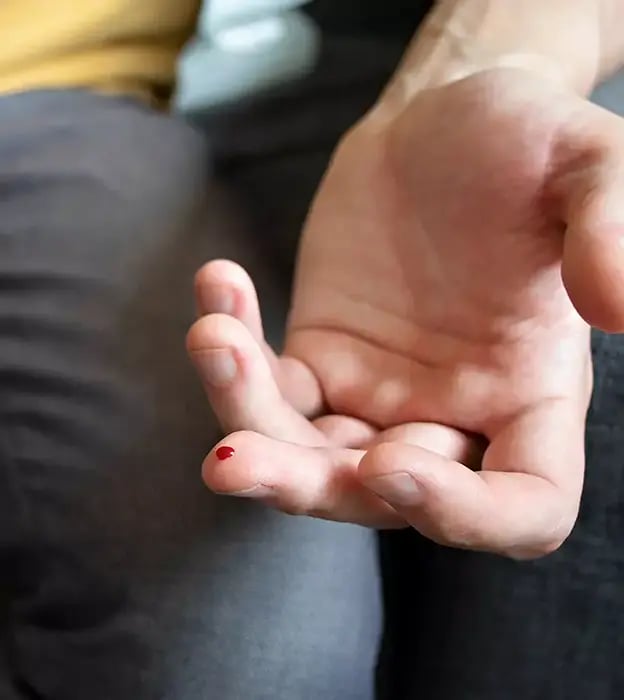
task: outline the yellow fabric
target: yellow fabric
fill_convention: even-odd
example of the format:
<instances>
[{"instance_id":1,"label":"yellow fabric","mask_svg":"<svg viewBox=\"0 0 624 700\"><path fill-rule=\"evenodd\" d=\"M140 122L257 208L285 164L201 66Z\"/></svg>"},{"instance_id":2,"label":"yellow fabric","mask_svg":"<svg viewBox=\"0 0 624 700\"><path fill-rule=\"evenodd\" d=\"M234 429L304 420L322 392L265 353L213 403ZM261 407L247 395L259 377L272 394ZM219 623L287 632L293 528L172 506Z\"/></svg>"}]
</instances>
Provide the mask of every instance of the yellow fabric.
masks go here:
<instances>
[{"instance_id":1,"label":"yellow fabric","mask_svg":"<svg viewBox=\"0 0 624 700\"><path fill-rule=\"evenodd\" d=\"M0 93L52 87L83 87L108 92L136 94L158 101L167 98L174 84L176 60L180 50L193 31L201 0L0 0Z\"/></svg>"}]
</instances>

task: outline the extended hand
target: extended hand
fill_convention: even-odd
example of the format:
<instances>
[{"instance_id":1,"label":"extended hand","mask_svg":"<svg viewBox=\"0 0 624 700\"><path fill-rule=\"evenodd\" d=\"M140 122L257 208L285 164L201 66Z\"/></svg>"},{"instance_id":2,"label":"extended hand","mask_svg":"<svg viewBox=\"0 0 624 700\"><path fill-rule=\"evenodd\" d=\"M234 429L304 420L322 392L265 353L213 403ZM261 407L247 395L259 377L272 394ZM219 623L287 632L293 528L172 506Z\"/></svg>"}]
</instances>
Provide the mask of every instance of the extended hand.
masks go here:
<instances>
[{"instance_id":1,"label":"extended hand","mask_svg":"<svg viewBox=\"0 0 624 700\"><path fill-rule=\"evenodd\" d=\"M198 299L205 314L189 333L189 348L225 429L248 431L226 438L236 454L224 462L211 452L204 466L205 481L216 491L265 498L284 510L378 526L412 526L438 542L525 557L546 553L560 545L574 525L582 486L584 422L591 390L589 328L574 307L589 321L612 330L622 327L624 300L619 294L623 228L614 205L619 194L624 132L620 119L523 71L499 69L420 94L390 129L374 132L365 121L344 138L321 188L304 233L284 357L276 359L264 344L254 288L239 268L223 262L212 263L198 274ZM484 436L487 445L479 471L473 471L474 435ZM303 416L324 416L313 424Z\"/></svg>"}]
</instances>

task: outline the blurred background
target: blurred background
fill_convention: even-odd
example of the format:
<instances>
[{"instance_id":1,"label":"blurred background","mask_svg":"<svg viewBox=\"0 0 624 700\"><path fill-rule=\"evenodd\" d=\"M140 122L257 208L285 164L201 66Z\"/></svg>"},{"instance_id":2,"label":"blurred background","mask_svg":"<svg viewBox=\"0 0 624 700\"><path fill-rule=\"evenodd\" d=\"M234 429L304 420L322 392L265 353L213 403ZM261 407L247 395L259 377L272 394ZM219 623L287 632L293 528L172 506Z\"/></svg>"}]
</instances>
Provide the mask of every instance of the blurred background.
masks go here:
<instances>
[{"instance_id":1,"label":"blurred background","mask_svg":"<svg viewBox=\"0 0 624 700\"><path fill-rule=\"evenodd\" d=\"M427 3L399 0L383 4L370 0L315 0L211 0L201 13L196 37L189 43L180 65L176 108L209 134L216 173L227 187L228 192L239 199L237 209L248 219L243 225L252 232L261 256L270 256L281 287L278 297L286 302L297 243L308 206L338 139L370 106L395 67L417 23L427 11ZM279 329L286 310L282 306L280 312L270 312L269 325ZM271 300L271 308L280 307L280 301Z\"/></svg>"}]
</instances>

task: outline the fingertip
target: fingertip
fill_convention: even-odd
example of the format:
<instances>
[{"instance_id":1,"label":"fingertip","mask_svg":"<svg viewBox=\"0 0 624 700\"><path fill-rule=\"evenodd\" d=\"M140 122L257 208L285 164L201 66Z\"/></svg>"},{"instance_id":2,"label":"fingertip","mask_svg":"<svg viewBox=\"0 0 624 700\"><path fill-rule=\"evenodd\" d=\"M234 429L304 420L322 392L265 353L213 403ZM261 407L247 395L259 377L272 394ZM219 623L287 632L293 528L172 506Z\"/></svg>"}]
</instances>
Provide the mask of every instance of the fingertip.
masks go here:
<instances>
[{"instance_id":1,"label":"fingertip","mask_svg":"<svg viewBox=\"0 0 624 700\"><path fill-rule=\"evenodd\" d=\"M200 352L205 348L212 346L212 337L211 330L213 326L209 316L202 316L192 324L186 335L185 342L185 346L188 354L192 357L195 353Z\"/></svg>"},{"instance_id":2,"label":"fingertip","mask_svg":"<svg viewBox=\"0 0 624 700\"><path fill-rule=\"evenodd\" d=\"M271 396L277 391L266 359L253 337L244 325L236 319L227 315L213 314L201 318L192 327L187 335L186 344L188 354L209 394L214 400L213 407L223 422L231 428L235 427L230 422L236 414L247 415L246 405L251 401L250 390L255 387L255 399L271 390ZM229 394L217 396L212 393L212 389L223 389L228 387L237 387L238 395ZM244 395L239 393L245 389Z\"/></svg>"},{"instance_id":3,"label":"fingertip","mask_svg":"<svg viewBox=\"0 0 624 700\"><path fill-rule=\"evenodd\" d=\"M368 449L359 464L358 471L358 477L364 481L370 478L375 478L382 475L387 472L392 470L392 466L395 461L395 456L399 447L398 443L386 442L382 442L374 445Z\"/></svg>"},{"instance_id":4,"label":"fingertip","mask_svg":"<svg viewBox=\"0 0 624 700\"><path fill-rule=\"evenodd\" d=\"M221 284L237 286L241 286L253 284L249 275L245 269L239 264L233 261L225 259L215 259L203 265L197 272L195 276L195 288L208 284Z\"/></svg>"},{"instance_id":5,"label":"fingertip","mask_svg":"<svg viewBox=\"0 0 624 700\"><path fill-rule=\"evenodd\" d=\"M405 509L409 512L422 506L426 500L430 500L443 488L444 468L440 463L443 459L421 447L394 443L383 443L368 450L358 466L358 477L363 485L392 506L401 510ZM438 472L432 476L432 470Z\"/></svg>"},{"instance_id":6,"label":"fingertip","mask_svg":"<svg viewBox=\"0 0 624 700\"><path fill-rule=\"evenodd\" d=\"M201 472L203 481L209 489L218 494L233 495L250 490L258 485L258 478L254 471L254 461L250 460L246 444L258 436L248 431L239 431L229 435L216 445L206 457L203 462Z\"/></svg>"},{"instance_id":7,"label":"fingertip","mask_svg":"<svg viewBox=\"0 0 624 700\"><path fill-rule=\"evenodd\" d=\"M202 317L193 324L186 335L186 347L189 353L193 354L207 350L231 346L245 345L254 340L242 322L231 316L224 314L211 314Z\"/></svg>"},{"instance_id":8,"label":"fingertip","mask_svg":"<svg viewBox=\"0 0 624 700\"><path fill-rule=\"evenodd\" d=\"M197 307L198 315L219 313L237 316L241 302L239 289L241 285L236 283L237 278L244 272L238 265L227 260L215 260L206 264L196 273L194 281L194 293Z\"/></svg>"},{"instance_id":9,"label":"fingertip","mask_svg":"<svg viewBox=\"0 0 624 700\"><path fill-rule=\"evenodd\" d=\"M248 328L257 341L264 341L264 336L258 298L253 281L245 269L236 263L226 260L215 260L207 264L198 271L195 278L195 293L196 303L200 314L222 313L236 317Z\"/></svg>"}]
</instances>

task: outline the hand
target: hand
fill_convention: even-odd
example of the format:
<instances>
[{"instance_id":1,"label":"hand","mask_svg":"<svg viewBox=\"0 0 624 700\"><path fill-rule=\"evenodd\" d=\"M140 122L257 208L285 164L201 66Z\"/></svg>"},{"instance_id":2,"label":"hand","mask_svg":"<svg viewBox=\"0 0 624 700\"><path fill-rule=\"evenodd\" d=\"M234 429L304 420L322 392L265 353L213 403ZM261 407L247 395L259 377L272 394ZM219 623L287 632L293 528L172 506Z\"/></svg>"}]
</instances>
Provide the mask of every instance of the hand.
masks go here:
<instances>
[{"instance_id":1,"label":"hand","mask_svg":"<svg viewBox=\"0 0 624 700\"><path fill-rule=\"evenodd\" d=\"M206 316L189 334L189 348L226 430L253 430L226 439L237 453L224 463L211 452L203 469L206 482L217 491L230 493L262 485L253 495L271 500L283 509L368 524L398 526L405 521L438 542L527 558L554 550L567 537L575 521L582 486L584 422L591 391L591 361L587 320L610 330L622 327L624 299L619 296L623 224L617 208L624 137L620 119L521 70L490 71L420 94L390 127L375 133L365 121L344 138L321 188L304 233L284 356L278 360L263 345L259 316L250 283L226 264L214 263L198 276L198 294L203 312L228 311L232 316ZM220 349L223 370L228 348L234 350L229 380L211 381L205 360L214 347ZM472 435L483 435L488 444L478 473L466 467ZM341 414L313 425L302 418L325 412Z\"/></svg>"}]
</instances>

